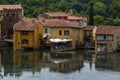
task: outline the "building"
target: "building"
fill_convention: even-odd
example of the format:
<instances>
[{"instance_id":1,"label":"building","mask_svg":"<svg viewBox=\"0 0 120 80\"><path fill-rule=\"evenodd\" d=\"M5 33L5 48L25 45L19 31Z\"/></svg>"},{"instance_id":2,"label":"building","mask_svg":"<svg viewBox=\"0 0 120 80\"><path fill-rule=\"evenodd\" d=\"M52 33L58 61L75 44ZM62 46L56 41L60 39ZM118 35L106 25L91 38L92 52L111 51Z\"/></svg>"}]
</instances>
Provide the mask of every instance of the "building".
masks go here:
<instances>
[{"instance_id":1,"label":"building","mask_svg":"<svg viewBox=\"0 0 120 80\"><path fill-rule=\"evenodd\" d=\"M45 37L45 40L46 38L48 43L48 40L52 38L52 39L59 38L59 40L61 39L70 39L68 40L72 39L72 44L74 49L77 43L77 47L81 45L79 44L83 44L83 27L86 26L87 26L87 17L73 15L69 13L61 12L48 12L46 13L40 14L38 17L41 21L43 24L44 28L43 37ZM69 36L65 34L68 34L69 32ZM62 41L64 40L60 40Z\"/></svg>"},{"instance_id":2,"label":"building","mask_svg":"<svg viewBox=\"0 0 120 80\"><path fill-rule=\"evenodd\" d=\"M84 38L85 46L93 46L91 45L95 46L95 35L97 27L95 26L88 26L84 27Z\"/></svg>"},{"instance_id":3,"label":"building","mask_svg":"<svg viewBox=\"0 0 120 80\"><path fill-rule=\"evenodd\" d=\"M101 52L112 52L118 50L120 46L120 26L99 26L97 29L96 34L96 38L95 43L96 53Z\"/></svg>"},{"instance_id":4,"label":"building","mask_svg":"<svg viewBox=\"0 0 120 80\"><path fill-rule=\"evenodd\" d=\"M39 18L46 19L51 19L62 20L66 20L79 23L81 26L87 26L87 17L79 16L77 16L70 14L62 12L47 12L49 13L44 13L38 16Z\"/></svg>"},{"instance_id":5,"label":"building","mask_svg":"<svg viewBox=\"0 0 120 80\"><path fill-rule=\"evenodd\" d=\"M82 26L87 26L87 17L81 16L69 15L67 18L69 21L76 22L80 24Z\"/></svg>"},{"instance_id":6,"label":"building","mask_svg":"<svg viewBox=\"0 0 120 80\"><path fill-rule=\"evenodd\" d=\"M23 9L21 5L19 4L17 5L0 5L0 15L1 29L2 33L1 31L1 36L5 38L12 38L13 32L13 26L17 21L18 23L19 17L23 16Z\"/></svg>"},{"instance_id":7,"label":"building","mask_svg":"<svg viewBox=\"0 0 120 80\"><path fill-rule=\"evenodd\" d=\"M22 17L14 26L14 36L13 34L14 38L14 46L13 44L14 48L15 49L30 48L36 49L40 47L41 45L41 43L43 35L43 27L41 23L40 24L40 20L31 18Z\"/></svg>"},{"instance_id":8,"label":"building","mask_svg":"<svg viewBox=\"0 0 120 80\"><path fill-rule=\"evenodd\" d=\"M83 44L84 39L83 38L83 27L79 25L79 23L69 21L65 20L46 20L43 22L42 23L44 27L43 33L46 34L48 34L49 38L52 39L57 39L55 38L64 39L72 39L72 48L75 48L75 45L78 44Z\"/></svg>"},{"instance_id":9,"label":"building","mask_svg":"<svg viewBox=\"0 0 120 80\"><path fill-rule=\"evenodd\" d=\"M40 18L51 19L56 19L63 20L67 20L67 17L69 14L61 12L47 12L49 13L44 13L39 15L38 17Z\"/></svg>"}]
</instances>

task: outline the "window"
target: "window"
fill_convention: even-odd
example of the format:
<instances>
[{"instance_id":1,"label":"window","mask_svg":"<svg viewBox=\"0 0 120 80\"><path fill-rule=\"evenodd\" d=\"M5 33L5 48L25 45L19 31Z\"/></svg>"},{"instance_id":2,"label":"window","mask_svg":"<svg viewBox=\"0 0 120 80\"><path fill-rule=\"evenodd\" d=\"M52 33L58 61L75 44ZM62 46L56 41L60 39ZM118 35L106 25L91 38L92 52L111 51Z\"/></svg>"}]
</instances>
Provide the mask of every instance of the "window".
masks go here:
<instances>
[{"instance_id":1,"label":"window","mask_svg":"<svg viewBox=\"0 0 120 80\"><path fill-rule=\"evenodd\" d=\"M51 28L44 28L44 33L51 33Z\"/></svg>"},{"instance_id":2,"label":"window","mask_svg":"<svg viewBox=\"0 0 120 80\"><path fill-rule=\"evenodd\" d=\"M64 35L68 36L69 35L69 31L67 30L65 30L64 33Z\"/></svg>"},{"instance_id":3,"label":"window","mask_svg":"<svg viewBox=\"0 0 120 80\"><path fill-rule=\"evenodd\" d=\"M55 19L55 17L52 18Z\"/></svg>"},{"instance_id":4,"label":"window","mask_svg":"<svg viewBox=\"0 0 120 80\"><path fill-rule=\"evenodd\" d=\"M13 13L12 16L13 17L16 15Z\"/></svg>"},{"instance_id":5,"label":"window","mask_svg":"<svg viewBox=\"0 0 120 80\"><path fill-rule=\"evenodd\" d=\"M47 28L45 28L45 33L47 33Z\"/></svg>"},{"instance_id":6,"label":"window","mask_svg":"<svg viewBox=\"0 0 120 80\"><path fill-rule=\"evenodd\" d=\"M100 51L104 51L104 45L102 44L100 44Z\"/></svg>"},{"instance_id":7,"label":"window","mask_svg":"<svg viewBox=\"0 0 120 80\"><path fill-rule=\"evenodd\" d=\"M23 39L22 42L22 44L28 44L28 40L27 39Z\"/></svg>"},{"instance_id":8,"label":"window","mask_svg":"<svg viewBox=\"0 0 120 80\"><path fill-rule=\"evenodd\" d=\"M106 35L103 35L103 39L107 40L106 39Z\"/></svg>"},{"instance_id":9,"label":"window","mask_svg":"<svg viewBox=\"0 0 120 80\"><path fill-rule=\"evenodd\" d=\"M112 44L109 44L109 47L112 47Z\"/></svg>"},{"instance_id":10,"label":"window","mask_svg":"<svg viewBox=\"0 0 120 80\"><path fill-rule=\"evenodd\" d=\"M102 40L108 40L108 35L102 35Z\"/></svg>"},{"instance_id":11,"label":"window","mask_svg":"<svg viewBox=\"0 0 120 80\"><path fill-rule=\"evenodd\" d=\"M9 14L6 14L6 16L9 16Z\"/></svg>"},{"instance_id":12,"label":"window","mask_svg":"<svg viewBox=\"0 0 120 80\"><path fill-rule=\"evenodd\" d=\"M59 31L59 35L62 35L62 31L60 29Z\"/></svg>"},{"instance_id":13,"label":"window","mask_svg":"<svg viewBox=\"0 0 120 80\"><path fill-rule=\"evenodd\" d=\"M28 35L28 32L26 31L22 31L22 35Z\"/></svg>"},{"instance_id":14,"label":"window","mask_svg":"<svg viewBox=\"0 0 120 80\"><path fill-rule=\"evenodd\" d=\"M16 14L16 17L18 17L18 14Z\"/></svg>"}]
</instances>

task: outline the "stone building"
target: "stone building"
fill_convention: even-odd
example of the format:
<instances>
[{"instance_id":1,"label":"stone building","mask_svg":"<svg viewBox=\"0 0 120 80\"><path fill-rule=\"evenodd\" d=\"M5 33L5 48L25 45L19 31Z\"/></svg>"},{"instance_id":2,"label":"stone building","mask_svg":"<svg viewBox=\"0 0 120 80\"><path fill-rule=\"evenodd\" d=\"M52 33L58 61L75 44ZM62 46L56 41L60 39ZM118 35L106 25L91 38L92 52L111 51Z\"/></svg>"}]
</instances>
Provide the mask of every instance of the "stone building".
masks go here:
<instances>
[{"instance_id":1,"label":"stone building","mask_svg":"<svg viewBox=\"0 0 120 80\"><path fill-rule=\"evenodd\" d=\"M96 53L100 53L103 52L101 53L111 52L118 51L116 50L120 49L120 26L99 26L97 29L96 34L95 47Z\"/></svg>"},{"instance_id":2,"label":"stone building","mask_svg":"<svg viewBox=\"0 0 120 80\"><path fill-rule=\"evenodd\" d=\"M14 26L13 28L14 32L13 37L14 43L13 44L14 50L20 50L26 48L38 49L41 45L41 43L43 32L43 27L41 23L38 19L34 18L32 18L22 17Z\"/></svg>"},{"instance_id":3,"label":"stone building","mask_svg":"<svg viewBox=\"0 0 120 80\"><path fill-rule=\"evenodd\" d=\"M65 20L46 20L44 21L46 22L42 23L44 28L43 30L43 34L47 34L49 36L50 34L50 39L58 39L56 38L63 39L71 39L72 41L72 48L75 48L76 44L83 44L84 40L83 37L84 33L83 35L83 28L85 27L80 26L78 23Z\"/></svg>"},{"instance_id":4,"label":"stone building","mask_svg":"<svg viewBox=\"0 0 120 80\"><path fill-rule=\"evenodd\" d=\"M13 26L17 21L18 23L19 17L23 16L23 9L21 5L20 4L18 5L0 5L0 15L1 29L1 36L5 38L12 38L13 32Z\"/></svg>"}]
</instances>

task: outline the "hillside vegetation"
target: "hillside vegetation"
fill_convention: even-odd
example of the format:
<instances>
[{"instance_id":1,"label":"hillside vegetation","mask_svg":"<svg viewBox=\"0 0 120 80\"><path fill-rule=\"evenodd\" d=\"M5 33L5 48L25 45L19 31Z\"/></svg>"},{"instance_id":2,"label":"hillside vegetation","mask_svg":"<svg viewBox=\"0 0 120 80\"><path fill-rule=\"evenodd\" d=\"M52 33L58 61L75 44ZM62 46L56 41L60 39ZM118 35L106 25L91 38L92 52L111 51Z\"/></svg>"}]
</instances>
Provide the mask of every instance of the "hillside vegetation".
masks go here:
<instances>
[{"instance_id":1,"label":"hillside vegetation","mask_svg":"<svg viewBox=\"0 0 120 80\"><path fill-rule=\"evenodd\" d=\"M24 9L24 12L25 16L30 17L36 17L40 14L45 12L49 12L60 11L70 13L77 15L83 15L87 16L89 15L90 7L90 2L92 1L93 3L93 8L94 24L97 25L120 25L120 0L4 0L0 0L0 4L21 4Z\"/></svg>"}]
</instances>

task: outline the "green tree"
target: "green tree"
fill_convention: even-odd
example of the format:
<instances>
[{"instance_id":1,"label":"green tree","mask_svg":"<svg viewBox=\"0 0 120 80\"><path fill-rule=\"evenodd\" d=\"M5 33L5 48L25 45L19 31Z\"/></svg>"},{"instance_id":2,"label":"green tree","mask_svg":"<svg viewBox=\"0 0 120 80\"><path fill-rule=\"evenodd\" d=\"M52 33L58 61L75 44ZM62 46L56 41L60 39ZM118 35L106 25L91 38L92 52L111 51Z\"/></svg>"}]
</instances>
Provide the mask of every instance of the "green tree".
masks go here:
<instances>
[{"instance_id":1,"label":"green tree","mask_svg":"<svg viewBox=\"0 0 120 80\"><path fill-rule=\"evenodd\" d=\"M116 26L120 26L120 18L115 18L117 19L113 19L113 25Z\"/></svg>"},{"instance_id":2,"label":"green tree","mask_svg":"<svg viewBox=\"0 0 120 80\"><path fill-rule=\"evenodd\" d=\"M69 11L70 7L69 9L70 6L68 5L70 4L65 1L66 0L61 0L58 4L59 10L65 12Z\"/></svg>"},{"instance_id":3,"label":"green tree","mask_svg":"<svg viewBox=\"0 0 120 80\"><path fill-rule=\"evenodd\" d=\"M109 12L113 18L115 18L120 17L120 2L114 1L109 5Z\"/></svg>"},{"instance_id":4,"label":"green tree","mask_svg":"<svg viewBox=\"0 0 120 80\"><path fill-rule=\"evenodd\" d=\"M82 4L78 3L73 3L72 6L72 8L76 10L78 12L82 11L83 9L83 8Z\"/></svg>"},{"instance_id":5,"label":"green tree","mask_svg":"<svg viewBox=\"0 0 120 80\"><path fill-rule=\"evenodd\" d=\"M104 3L100 2L96 2L93 7L93 8L95 15L100 15L106 17L107 17L107 13L106 10L107 8Z\"/></svg>"},{"instance_id":6,"label":"green tree","mask_svg":"<svg viewBox=\"0 0 120 80\"><path fill-rule=\"evenodd\" d=\"M90 2L89 6L90 4L89 13L89 25L94 25L94 17L92 16L94 16L93 12L93 8L94 2Z\"/></svg>"},{"instance_id":7,"label":"green tree","mask_svg":"<svg viewBox=\"0 0 120 80\"><path fill-rule=\"evenodd\" d=\"M103 25L113 25L113 18L109 17L110 18L106 18L103 23Z\"/></svg>"},{"instance_id":8,"label":"green tree","mask_svg":"<svg viewBox=\"0 0 120 80\"><path fill-rule=\"evenodd\" d=\"M98 26L99 25L103 25L104 19L105 18L99 15L95 15L97 16L94 16L95 25Z\"/></svg>"}]
</instances>

